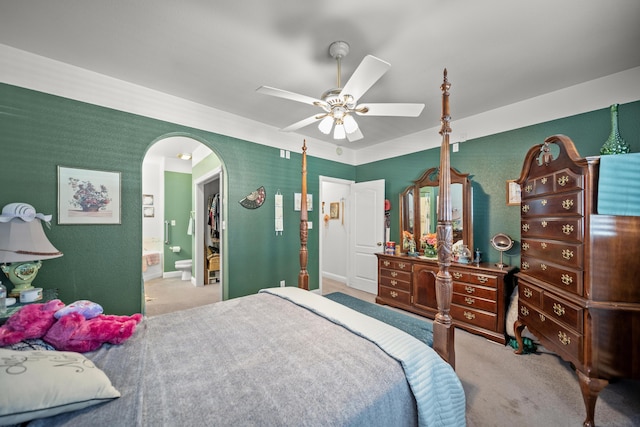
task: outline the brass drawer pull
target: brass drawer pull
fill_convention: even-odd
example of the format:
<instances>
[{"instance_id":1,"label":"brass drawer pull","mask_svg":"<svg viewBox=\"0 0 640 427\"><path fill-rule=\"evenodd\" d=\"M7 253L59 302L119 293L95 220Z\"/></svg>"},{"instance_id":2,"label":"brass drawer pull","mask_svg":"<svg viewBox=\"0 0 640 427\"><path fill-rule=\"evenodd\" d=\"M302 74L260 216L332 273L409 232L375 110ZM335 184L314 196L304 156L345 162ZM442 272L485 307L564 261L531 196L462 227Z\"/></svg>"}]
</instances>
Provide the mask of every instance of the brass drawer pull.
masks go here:
<instances>
[{"instance_id":1,"label":"brass drawer pull","mask_svg":"<svg viewBox=\"0 0 640 427\"><path fill-rule=\"evenodd\" d=\"M541 224L542 227L545 228L547 227L548 223L547 221L542 221Z\"/></svg>"},{"instance_id":2,"label":"brass drawer pull","mask_svg":"<svg viewBox=\"0 0 640 427\"><path fill-rule=\"evenodd\" d=\"M476 314L465 311L464 312L464 317L468 319L469 320L471 320L475 319L475 315Z\"/></svg>"},{"instance_id":3,"label":"brass drawer pull","mask_svg":"<svg viewBox=\"0 0 640 427\"><path fill-rule=\"evenodd\" d=\"M470 294L473 294L475 292L475 288L471 286L465 286L465 291Z\"/></svg>"},{"instance_id":4,"label":"brass drawer pull","mask_svg":"<svg viewBox=\"0 0 640 427\"><path fill-rule=\"evenodd\" d=\"M399 268L404 269L406 265L405 263L400 263L398 264Z\"/></svg>"},{"instance_id":5,"label":"brass drawer pull","mask_svg":"<svg viewBox=\"0 0 640 427\"><path fill-rule=\"evenodd\" d=\"M453 272L453 274L452 274L455 279L459 279L464 276L463 275L463 274L458 272Z\"/></svg>"},{"instance_id":6,"label":"brass drawer pull","mask_svg":"<svg viewBox=\"0 0 640 427\"><path fill-rule=\"evenodd\" d=\"M548 267L547 266L546 264L542 263L541 262L540 267L542 271L546 271Z\"/></svg>"},{"instance_id":7,"label":"brass drawer pull","mask_svg":"<svg viewBox=\"0 0 640 427\"><path fill-rule=\"evenodd\" d=\"M541 244L541 248L544 249L548 248L547 247L547 243L546 242L542 242Z\"/></svg>"},{"instance_id":8,"label":"brass drawer pull","mask_svg":"<svg viewBox=\"0 0 640 427\"><path fill-rule=\"evenodd\" d=\"M547 205L548 203L549 202L545 199L542 199L541 202L541 204L543 207Z\"/></svg>"},{"instance_id":9,"label":"brass drawer pull","mask_svg":"<svg viewBox=\"0 0 640 427\"><path fill-rule=\"evenodd\" d=\"M528 184L525 188L525 190L528 194L529 193L533 190L533 188L532 184Z\"/></svg>"},{"instance_id":10,"label":"brass drawer pull","mask_svg":"<svg viewBox=\"0 0 640 427\"><path fill-rule=\"evenodd\" d=\"M569 249L565 249L563 250L562 251L562 257L565 259L569 260L573 258L574 256L574 252Z\"/></svg>"},{"instance_id":11,"label":"brass drawer pull","mask_svg":"<svg viewBox=\"0 0 640 427\"><path fill-rule=\"evenodd\" d=\"M469 305L473 305L475 301L475 299L470 297L465 297L465 302Z\"/></svg>"},{"instance_id":12,"label":"brass drawer pull","mask_svg":"<svg viewBox=\"0 0 640 427\"><path fill-rule=\"evenodd\" d=\"M566 335L567 334L559 330L558 337L560 342L564 345L568 345L572 342L571 341L570 337Z\"/></svg>"},{"instance_id":13,"label":"brass drawer pull","mask_svg":"<svg viewBox=\"0 0 640 427\"><path fill-rule=\"evenodd\" d=\"M522 250L525 251L529 250L530 246L530 244L526 242L522 243Z\"/></svg>"},{"instance_id":14,"label":"brass drawer pull","mask_svg":"<svg viewBox=\"0 0 640 427\"><path fill-rule=\"evenodd\" d=\"M553 306L553 311L559 316L563 316L565 313L565 309L560 304L556 303L554 303Z\"/></svg>"},{"instance_id":15,"label":"brass drawer pull","mask_svg":"<svg viewBox=\"0 0 640 427\"><path fill-rule=\"evenodd\" d=\"M532 290L529 288L524 288L523 293L523 295L527 298L531 298L533 294Z\"/></svg>"},{"instance_id":16,"label":"brass drawer pull","mask_svg":"<svg viewBox=\"0 0 640 427\"><path fill-rule=\"evenodd\" d=\"M484 284L488 282L489 280L489 278L485 276L478 276L478 279L480 283Z\"/></svg>"},{"instance_id":17,"label":"brass drawer pull","mask_svg":"<svg viewBox=\"0 0 640 427\"><path fill-rule=\"evenodd\" d=\"M565 175L566 176L559 177L557 181L560 186L565 186L569 181L569 177Z\"/></svg>"},{"instance_id":18,"label":"brass drawer pull","mask_svg":"<svg viewBox=\"0 0 640 427\"><path fill-rule=\"evenodd\" d=\"M530 313L528 309L524 306L521 306L520 309L520 314L524 317L528 316Z\"/></svg>"},{"instance_id":19,"label":"brass drawer pull","mask_svg":"<svg viewBox=\"0 0 640 427\"><path fill-rule=\"evenodd\" d=\"M396 285L397 287L398 282L396 280L392 280L391 279L390 284L395 287Z\"/></svg>"},{"instance_id":20,"label":"brass drawer pull","mask_svg":"<svg viewBox=\"0 0 640 427\"><path fill-rule=\"evenodd\" d=\"M530 227L531 226L527 223L526 223L522 225L522 231L525 232L529 231Z\"/></svg>"},{"instance_id":21,"label":"brass drawer pull","mask_svg":"<svg viewBox=\"0 0 640 427\"><path fill-rule=\"evenodd\" d=\"M390 291L390 296L395 299L396 297L397 299L398 293L394 291Z\"/></svg>"},{"instance_id":22,"label":"brass drawer pull","mask_svg":"<svg viewBox=\"0 0 640 427\"><path fill-rule=\"evenodd\" d=\"M392 271L391 274L392 277L397 277L398 273L394 271Z\"/></svg>"},{"instance_id":23,"label":"brass drawer pull","mask_svg":"<svg viewBox=\"0 0 640 427\"><path fill-rule=\"evenodd\" d=\"M391 264L390 261L384 260L386 261L383 261L384 266L387 267Z\"/></svg>"},{"instance_id":24,"label":"brass drawer pull","mask_svg":"<svg viewBox=\"0 0 640 427\"><path fill-rule=\"evenodd\" d=\"M547 177L543 177L541 180L542 185L543 184L546 184L547 182Z\"/></svg>"},{"instance_id":25,"label":"brass drawer pull","mask_svg":"<svg viewBox=\"0 0 640 427\"><path fill-rule=\"evenodd\" d=\"M572 208L574 204L572 199L567 199L562 202L562 207L566 210L568 210Z\"/></svg>"},{"instance_id":26,"label":"brass drawer pull","mask_svg":"<svg viewBox=\"0 0 640 427\"><path fill-rule=\"evenodd\" d=\"M522 269L524 270L528 270L530 267L529 263L525 261L523 261L522 264Z\"/></svg>"},{"instance_id":27,"label":"brass drawer pull","mask_svg":"<svg viewBox=\"0 0 640 427\"><path fill-rule=\"evenodd\" d=\"M539 313L539 317L541 322L545 322L546 321L546 317L543 315L545 314Z\"/></svg>"},{"instance_id":28,"label":"brass drawer pull","mask_svg":"<svg viewBox=\"0 0 640 427\"><path fill-rule=\"evenodd\" d=\"M522 212L524 213L528 213L530 209L530 206L528 205L523 205L522 208Z\"/></svg>"},{"instance_id":29,"label":"brass drawer pull","mask_svg":"<svg viewBox=\"0 0 640 427\"><path fill-rule=\"evenodd\" d=\"M562 232L566 235L573 233L574 229L573 225L567 224L562 226Z\"/></svg>"},{"instance_id":30,"label":"brass drawer pull","mask_svg":"<svg viewBox=\"0 0 640 427\"><path fill-rule=\"evenodd\" d=\"M563 284L568 286L569 285L573 282L573 280L571 276L567 274L563 274L561 277L561 280Z\"/></svg>"}]
</instances>

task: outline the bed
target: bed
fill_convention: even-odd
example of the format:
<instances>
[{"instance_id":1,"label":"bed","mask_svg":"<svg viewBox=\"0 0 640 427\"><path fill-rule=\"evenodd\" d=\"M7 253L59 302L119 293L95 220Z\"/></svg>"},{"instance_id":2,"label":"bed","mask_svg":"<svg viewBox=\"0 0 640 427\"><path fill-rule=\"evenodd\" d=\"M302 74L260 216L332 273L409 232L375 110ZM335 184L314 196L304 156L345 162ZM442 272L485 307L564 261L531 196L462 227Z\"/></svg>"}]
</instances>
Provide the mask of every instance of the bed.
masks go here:
<instances>
[{"instance_id":1,"label":"bed","mask_svg":"<svg viewBox=\"0 0 640 427\"><path fill-rule=\"evenodd\" d=\"M104 345L96 351L77 356L86 358L52 363L70 370L58 386L61 393L77 388L72 384L78 371L96 373L100 385L77 406L59 406L62 413L56 414L56 405L48 412L38 412L28 426L212 426L216 425L331 426L371 426L380 425L465 426L465 394L454 369L453 328L448 310L451 299L451 280L447 281L447 251L452 247L444 214L439 258L442 262L437 289L440 311L433 324L433 348L402 331L308 290L306 202L306 142L303 146L300 269L298 287L264 289L256 294L169 314L143 319L131 339L120 345ZM447 144L447 154L443 162L448 164L448 87L445 70L443 90L443 145ZM39 375L33 393L47 389ZM40 351L38 358L47 359L60 352ZM22 366L5 362L0 363L7 370ZM440 205L447 205L448 191L443 191ZM450 166L441 164L441 170L448 171Z\"/></svg>"}]
</instances>

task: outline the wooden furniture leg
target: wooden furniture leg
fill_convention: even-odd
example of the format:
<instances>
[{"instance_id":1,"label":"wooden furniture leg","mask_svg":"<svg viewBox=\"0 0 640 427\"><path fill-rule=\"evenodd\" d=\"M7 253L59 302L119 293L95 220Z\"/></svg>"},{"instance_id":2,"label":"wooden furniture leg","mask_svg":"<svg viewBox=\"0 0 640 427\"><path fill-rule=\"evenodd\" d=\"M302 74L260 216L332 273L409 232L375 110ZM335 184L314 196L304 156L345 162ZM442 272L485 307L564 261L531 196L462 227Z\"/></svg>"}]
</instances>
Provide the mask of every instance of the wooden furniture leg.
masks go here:
<instances>
[{"instance_id":1,"label":"wooden furniture leg","mask_svg":"<svg viewBox=\"0 0 640 427\"><path fill-rule=\"evenodd\" d=\"M526 325L519 320L514 321L514 328L515 336L518 346L518 348L513 352L516 354L523 354L524 350L524 343L522 337L522 332L525 326Z\"/></svg>"},{"instance_id":2,"label":"wooden furniture leg","mask_svg":"<svg viewBox=\"0 0 640 427\"><path fill-rule=\"evenodd\" d=\"M578 376L586 411L586 418L583 424L584 427L595 427L595 407L599 392L608 385L608 381L600 378L591 378L580 371L576 371Z\"/></svg>"}]
</instances>

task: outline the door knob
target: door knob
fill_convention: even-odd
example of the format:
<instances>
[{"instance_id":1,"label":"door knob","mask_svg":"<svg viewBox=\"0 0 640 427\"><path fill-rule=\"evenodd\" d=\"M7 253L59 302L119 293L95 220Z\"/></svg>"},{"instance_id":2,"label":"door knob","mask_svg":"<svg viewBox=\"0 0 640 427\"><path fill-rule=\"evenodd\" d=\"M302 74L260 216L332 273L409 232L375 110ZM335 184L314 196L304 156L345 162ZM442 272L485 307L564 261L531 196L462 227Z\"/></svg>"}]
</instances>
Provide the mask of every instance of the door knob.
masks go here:
<instances>
[{"instance_id":1,"label":"door knob","mask_svg":"<svg viewBox=\"0 0 640 427\"><path fill-rule=\"evenodd\" d=\"M382 246L382 242L377 242L377 246Z\"/></svg>"}]
</instances>

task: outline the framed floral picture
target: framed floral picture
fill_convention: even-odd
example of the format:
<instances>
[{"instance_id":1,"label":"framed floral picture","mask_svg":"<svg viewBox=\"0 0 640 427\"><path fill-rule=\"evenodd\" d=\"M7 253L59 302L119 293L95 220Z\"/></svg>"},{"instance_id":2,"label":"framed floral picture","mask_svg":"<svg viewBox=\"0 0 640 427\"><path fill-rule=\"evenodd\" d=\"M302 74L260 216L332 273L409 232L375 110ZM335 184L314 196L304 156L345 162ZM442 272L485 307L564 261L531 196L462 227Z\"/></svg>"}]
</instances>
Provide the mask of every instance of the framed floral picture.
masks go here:
<instances>
[{"instance_id":1,"label":"framed floral picture","mask_svg":"<svg viewBox=\"0 0 640 427\"><path fill-rule=\"evenodd\" d=\"M121 224L121 172L115 172L73 168L58 166L58 224Z\"/></svg>"},{"instance_id":2,"label":"framed floral picture","mask_svg":"<svg viewBox=\"0 0 640 427\"><path fill-rule=\"evenodd\" d=\"M507 206L519 206L521 202L521 189L519 184L514 180L508 180L506 183L506 202Z\"/></svg>"}]
</instances>

